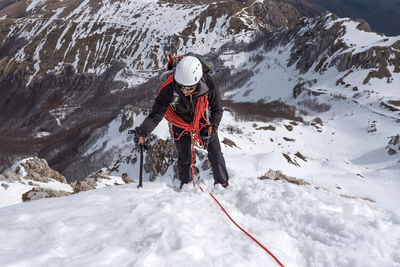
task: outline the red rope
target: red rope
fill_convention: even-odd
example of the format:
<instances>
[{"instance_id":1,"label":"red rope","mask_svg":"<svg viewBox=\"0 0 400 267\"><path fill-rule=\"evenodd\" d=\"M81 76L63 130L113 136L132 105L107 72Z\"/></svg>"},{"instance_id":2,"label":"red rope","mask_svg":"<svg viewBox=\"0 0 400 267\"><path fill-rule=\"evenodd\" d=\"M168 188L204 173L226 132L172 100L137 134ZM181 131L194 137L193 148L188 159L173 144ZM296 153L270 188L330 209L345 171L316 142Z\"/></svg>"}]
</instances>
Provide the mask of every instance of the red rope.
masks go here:
<instances>
[{"instance_id":1,"label":"red rope","mask_svg":"<svg viewBox=\"0 0 400 267\"><path fill-rule=\"evenodd\" d=\"M175 113L172 108L168 107L164 116L165 119L172 124L177 127L183 129L180 135L174 140L179 140L185 132L189 132L193 141L195 141L192 143L200 148L203 148L203 143L198 134L205 126L210 125L205 116L208 100L207 95L197 98L197 103L196 105L194 117L192 122L188 123L184 121L177 115ZM200 121L203 119L204 123Z\"/></svg>"},{"instance_id":2,"label":"red rope","mask_svg":"<svg viewBox=\"0 0 400 267\"><path fill-rule=\"evenodd\" d=\"M249 237L265 251L280 265L278 266L284 267L284 265L264 246L256 239L249 233L245 230L239 225L235 222L224 208L220 203L214 196L212 193L209 193L210 195L216 202L227 216L233 223L233 224ZM204 191L200 188L203 193Z\"/></svg>"},{"instance_id":3,"label":"red rope","mask_svg":"<svg viewBox=\"0 0 400 267\"><path fill-rule=\"evenodd\" d=\"M173 81L173 75L169 75L162 85L161 86L158 91L157 95L159 95L163 88L167 86L167 85Z\"/></svg>"}]
</instances>

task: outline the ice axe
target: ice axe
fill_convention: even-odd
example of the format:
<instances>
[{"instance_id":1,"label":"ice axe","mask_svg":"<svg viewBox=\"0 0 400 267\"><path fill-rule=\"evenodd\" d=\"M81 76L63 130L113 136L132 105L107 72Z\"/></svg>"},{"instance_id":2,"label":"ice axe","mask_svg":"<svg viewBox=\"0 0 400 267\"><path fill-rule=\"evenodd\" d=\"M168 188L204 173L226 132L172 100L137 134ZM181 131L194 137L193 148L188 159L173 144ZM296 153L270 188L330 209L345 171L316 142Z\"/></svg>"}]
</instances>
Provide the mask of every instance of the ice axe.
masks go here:
<instances>
[{"instance_id":1,"label":"ice axe","mask_svg":"<svg viewBox=\"0 0 400 267\"><path fill-rule=\"evenodd\" d=\"M209 144L212 132L212 127L211 124L208 128L208 130L207 134L209 134L202 140L204 140L203 144L204 144L203 148L206 149L207 149Z\"/></svg>"},{"instance_id":2,"label":"ice axe","mask_svg":"<svg viewBox=\"0 0 400 267\"><path fill-rule=\"evenodd\" d=\"M142 184L143 176L143 152L146 147L144 143L144 138L141 136L137 138L137 134L135 130L130 130L129 129L128 134L135 134L135 143L139 145L140 155L140 164L139 179L139 183L138 188L143 187L143 182Z\"/></svg>"}]
</instances>

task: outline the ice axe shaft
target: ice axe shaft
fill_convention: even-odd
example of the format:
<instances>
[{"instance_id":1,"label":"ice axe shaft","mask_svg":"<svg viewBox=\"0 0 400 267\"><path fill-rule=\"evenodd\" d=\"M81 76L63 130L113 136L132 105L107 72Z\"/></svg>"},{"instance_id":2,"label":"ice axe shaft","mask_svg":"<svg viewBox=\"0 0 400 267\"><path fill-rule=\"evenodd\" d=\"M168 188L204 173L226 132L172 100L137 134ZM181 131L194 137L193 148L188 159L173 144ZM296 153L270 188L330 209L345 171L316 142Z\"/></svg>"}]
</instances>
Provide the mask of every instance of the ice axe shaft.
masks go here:
<instances>
[{"instance_id":1,"label":"ice axe shaft","mask_svg":"<svg viewBox=\"0 0 400 267\"><path fill-rule=\"evenodd\" d=\"M143 182L143 157L144 143L144 139L143 137L139 137L139 141L140 157L140 164L139 179L139 183L138 188L143 187L142 180Z\"/></svg>"},{"instance_id":2,"label":"ice axe shaft","mask_svg":"<svg viewBox=\"0 0 400 267\"><path fill-rule=\"evenodd\" d=\"M208 128L208 132L207 132L208 134L206 138L204 140L204 148L207 149L208 147L212 132L212 128L211 124Z\"/></svg>"},{"instance_id":3,"label":"ice axe shaft","mask_svg":"<svg viewBox=\"0 0 400 267\"><path fill-rule=\"evenodd\" d=\"M128 130L128 134L135 134L135 142L138 146L139 144L140 158L140 162L139 179L139 183L138 188L143 187L143 152L146 147L144 143L144 137L140 136L137 140L137 133L136 131L131 129L132 130Z\"/></svg>"}]
</instances>

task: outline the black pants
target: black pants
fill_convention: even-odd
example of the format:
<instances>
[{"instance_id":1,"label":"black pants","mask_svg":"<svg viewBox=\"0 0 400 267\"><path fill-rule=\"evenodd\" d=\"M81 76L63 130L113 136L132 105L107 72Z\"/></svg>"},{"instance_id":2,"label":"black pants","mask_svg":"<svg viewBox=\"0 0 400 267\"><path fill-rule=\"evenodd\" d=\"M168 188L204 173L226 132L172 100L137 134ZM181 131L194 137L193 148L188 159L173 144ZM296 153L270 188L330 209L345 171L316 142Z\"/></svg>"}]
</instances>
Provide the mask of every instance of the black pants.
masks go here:
<instances>
[{"instance_id":1,"label":"black pants","mask_svg":"<svg viewBox=\"0 0 400 267\"><path fill-rule=\"evenodd\" d=\"M219 183L223 184L228 182L229 177L226 168L224 157L221 151L221 148L217 132L213 131L210 137L209 142L207 149L208 153L208 158L211 164L214 179L215 183ZM178 162L179 178L183 183L187 183L192 180L191 173L191 147L192 143L190 134L187 132L181 136L179 140L175 140L175 143L178 150ZM173 127L174 138L177 138L183 129ZM201 131L200 136L206 136L207 128L206 130L207 126Z\"/></svg>"}]
</instances>

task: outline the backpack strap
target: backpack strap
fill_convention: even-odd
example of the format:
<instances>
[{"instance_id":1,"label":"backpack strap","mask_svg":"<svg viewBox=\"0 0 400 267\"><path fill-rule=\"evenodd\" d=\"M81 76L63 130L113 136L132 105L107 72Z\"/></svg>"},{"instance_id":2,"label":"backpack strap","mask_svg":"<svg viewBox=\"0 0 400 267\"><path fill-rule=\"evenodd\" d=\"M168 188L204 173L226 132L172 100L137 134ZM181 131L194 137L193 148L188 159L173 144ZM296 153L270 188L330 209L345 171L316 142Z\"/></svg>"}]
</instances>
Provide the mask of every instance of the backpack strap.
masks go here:
<instances>
[{"instance_id":1,"label":"backpack strap","mask_svg":"<svg viewBox=\"0 0 400 267\"><path fill-rule=\"evenodd\" d=\"M173 74L171 74L171 76L170 74L161 86L158 91L157 95L157 97L160 93L168 84L172 83L173 79Z\"/></svg>"}]
</instances>

